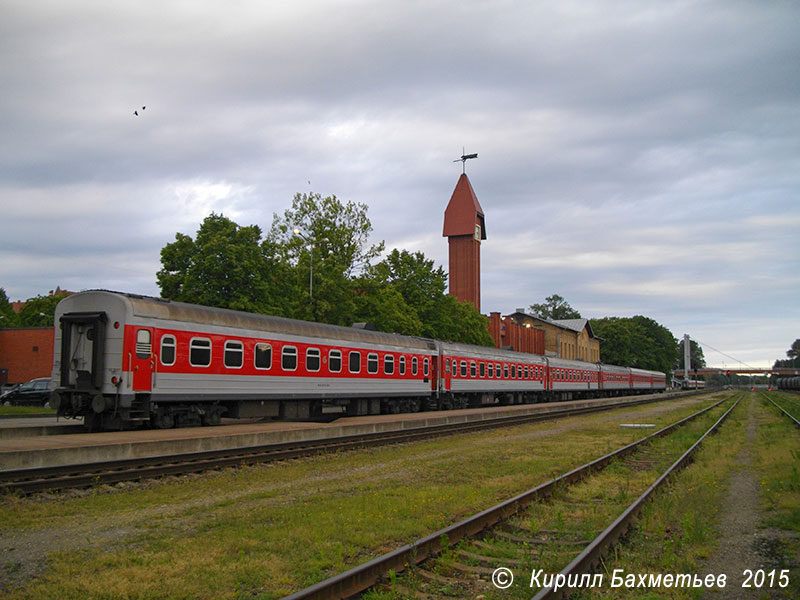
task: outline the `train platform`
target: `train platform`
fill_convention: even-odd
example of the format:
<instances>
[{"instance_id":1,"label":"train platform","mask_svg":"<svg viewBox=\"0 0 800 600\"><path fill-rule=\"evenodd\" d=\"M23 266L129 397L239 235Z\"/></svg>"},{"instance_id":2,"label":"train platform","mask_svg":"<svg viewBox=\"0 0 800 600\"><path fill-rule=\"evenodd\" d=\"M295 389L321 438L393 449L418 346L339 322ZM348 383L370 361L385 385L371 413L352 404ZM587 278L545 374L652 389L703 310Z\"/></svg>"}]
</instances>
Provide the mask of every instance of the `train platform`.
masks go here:
<instances>
[{"instance_id":1,"label":"train platform","mask_svg":"<svg viewBox=\"0 0 800 600\"><path fill-rule=\"evenodd\" d=\"M632 397L621 397L550 403L487 407L458 410L340 418L332 422L308 422L274 421L227 425L159 430L143 430L53 435L33 435L26 437L6 437L0 432L0 469L14 469L97 462L110 460L264 445L276 443L305 441L345 436L403 430L438 425L479 421L510 416L553 412L569 407L611 406L632 401ZM637 397L643 399L664 400L687 394L676 391Z\"/></svg>"},{"instance_id":2,"label":"train platform","mask_svg":"<svg viewBox=\"0 0 800 600\"><path fill-rule=\"evenodd\" d=\"M29 437L34 436L60 435L84 432L82 420L66 419L58 419L53 415L33 415L31 416L21 416L14 418L0 418L0 440Z\"/></svg>"}]
</instances>

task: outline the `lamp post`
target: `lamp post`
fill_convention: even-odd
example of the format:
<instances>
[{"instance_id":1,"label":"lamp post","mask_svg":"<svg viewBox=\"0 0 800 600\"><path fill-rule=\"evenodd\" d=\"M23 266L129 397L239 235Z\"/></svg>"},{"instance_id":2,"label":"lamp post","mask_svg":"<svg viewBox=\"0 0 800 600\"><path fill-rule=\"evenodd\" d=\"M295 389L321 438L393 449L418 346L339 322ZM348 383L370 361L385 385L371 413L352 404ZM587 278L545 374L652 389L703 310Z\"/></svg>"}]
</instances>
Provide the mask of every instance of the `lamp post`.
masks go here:
<instances>
[{"instance_id":1,"label":"lamp post","mask_svg":"<svg viewBox=\"0 0 800 600\"><path fill-rule=\"evenodd\" d=\"M303 234L299 228L295 228L293 231L294 234L301 238L309 245L310 249L310 264L309 287L309 296L313 301L313 251L314 247L318 240L311 239L307 237ZM328 238L323 238L318 241L328 241Z\"/></svg>"}]
</instances>

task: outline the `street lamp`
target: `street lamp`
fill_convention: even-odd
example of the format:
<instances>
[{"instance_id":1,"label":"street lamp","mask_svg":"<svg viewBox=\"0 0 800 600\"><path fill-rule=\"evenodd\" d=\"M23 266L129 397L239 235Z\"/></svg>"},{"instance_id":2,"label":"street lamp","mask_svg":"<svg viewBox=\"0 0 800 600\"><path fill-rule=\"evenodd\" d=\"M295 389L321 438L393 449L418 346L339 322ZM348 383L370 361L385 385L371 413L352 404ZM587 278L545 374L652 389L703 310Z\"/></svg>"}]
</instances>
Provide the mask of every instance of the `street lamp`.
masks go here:
<instances>
[{"instance_id":1,"label":"street lamp","mask_svg":"<svg viewBox=\"0 0 800 600\"><path fill-rule=\"evenodd\" d=\"M312 300L313 298L313 251L314 247L318 240L311 239L307 237L303 234L299 228L294 228L293 233L304 240L310 247L310 264L309 287L309 295ZM323 238L318 241L328 241L328 238Z\"/></svg>"}]
</instances>

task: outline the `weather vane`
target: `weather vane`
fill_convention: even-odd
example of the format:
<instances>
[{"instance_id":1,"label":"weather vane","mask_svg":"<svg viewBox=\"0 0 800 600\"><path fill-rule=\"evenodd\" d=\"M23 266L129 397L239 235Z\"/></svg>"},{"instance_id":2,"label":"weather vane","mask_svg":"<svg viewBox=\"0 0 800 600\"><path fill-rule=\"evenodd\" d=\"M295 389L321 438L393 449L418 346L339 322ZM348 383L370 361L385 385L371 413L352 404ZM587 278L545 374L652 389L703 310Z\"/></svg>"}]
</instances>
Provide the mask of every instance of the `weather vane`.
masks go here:
<instances>
[{"instance_id":1,"label":"weather vane","mask_svg":"<svg viewBox=\"0 0 800 600\"><path fill-rule=\"evenodd\" d=\"M470 154L466 155L463 146L462 149L462 156L458 159L457 159L452 162L457 162L462 161L462 171L465 175L465 164L468 159L474 159L478 157L478 153Z\"/></svg>"}]
</instances>

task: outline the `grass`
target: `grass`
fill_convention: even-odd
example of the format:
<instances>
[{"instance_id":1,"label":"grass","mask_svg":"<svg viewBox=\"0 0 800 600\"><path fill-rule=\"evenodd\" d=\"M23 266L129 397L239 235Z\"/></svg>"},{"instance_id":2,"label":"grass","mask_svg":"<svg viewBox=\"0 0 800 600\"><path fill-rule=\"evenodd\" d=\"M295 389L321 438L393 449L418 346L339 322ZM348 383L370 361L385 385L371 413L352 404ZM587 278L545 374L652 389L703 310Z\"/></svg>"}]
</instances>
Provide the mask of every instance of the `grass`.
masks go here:
<instances>
[{"instance_id":1,"label":"grass","mask_svg":"<svg viewBox=\"0 0 800 600\"><path fill-rule=\"evenodd\" d=\"M605 414L397 446L224 471L213 474L149 484L129 491L110 493L100 489L84 497L64 497L53 500L5 498L0 502L0 536L6 539L38 540L44 555L50 549L46 568L23 586L5 590L8 598L278 598L450 524L643 435L641 431L618 428L619 419ZM697 410L697 404L646 418L660 426ZM644 407L626 411L625 422L649 410Z\"/></svg>"},{"instance_id":2,"label":"grass","mask_svg":"<svg viewBox=\"0 0 800 600\"><path fill-rule=\"evenodd\" d=\"M0 415L19 415L42 414L55 415L56 411L52 409L39 406L8 406L0 404Z\"/></svg>"}]
</instances>

